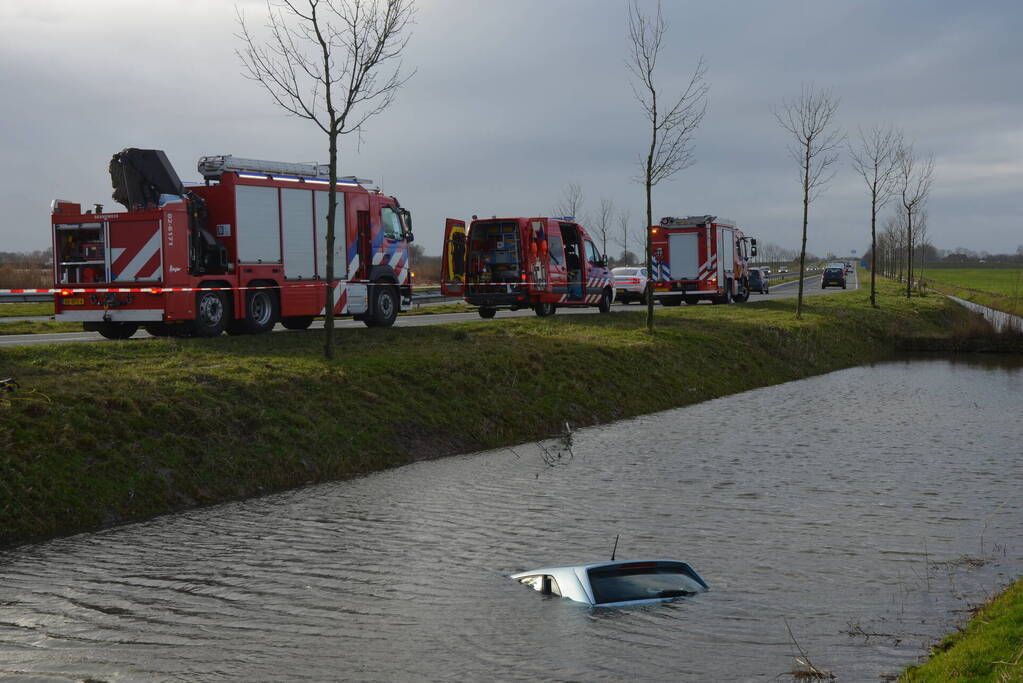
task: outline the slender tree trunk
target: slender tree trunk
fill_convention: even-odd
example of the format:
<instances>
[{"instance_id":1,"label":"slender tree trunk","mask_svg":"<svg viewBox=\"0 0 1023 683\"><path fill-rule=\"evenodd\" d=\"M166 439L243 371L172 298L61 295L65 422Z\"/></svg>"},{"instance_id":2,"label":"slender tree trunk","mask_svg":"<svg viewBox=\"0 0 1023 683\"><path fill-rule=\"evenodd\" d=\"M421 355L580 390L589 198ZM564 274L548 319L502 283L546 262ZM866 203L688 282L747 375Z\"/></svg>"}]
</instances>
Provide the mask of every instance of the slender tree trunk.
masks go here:
<instances>
[{"instance_id":1,"label":"slender tree trunk","mask_svg":"<svg viewBox=\"0 0 1023 683\"><path fill-rule=\"evenodd\" d=\"M800 264L796 315L797 319L801 318L803 300L805 259L808 221L810 157L808 149L805 157L804 168L804 186L802 232L802 237L800 255Z\"/></svg>"},{"instance_id":2,"label":"slender tree trunk","mask_svg":"<svg viewBox=\"0 0 1023 683\"><path fill-rule=\"evenodd\" d=\"M337 154L337 134L333 125L329 135L329 157L327 225L325 252L326 256L325 309L325 357L329 360L334 360L334 299L335 261L334 257L336 210Z\"/></svg>"},{"instance_id":3,"label":"slender tree trunk","mask_svg":"<svg viewBox=\"0 0 1023 683\"><path fill-rule=\"evenodd\" d=\"M646 320L648 333L653 331L654 313L653 278L654 277L652 244L651 235L649 227L652 223L651 187L648 181L645 188L646 200L646 242L645 249L648 274L646 286L647 298L647 311Z\"/></svg>"},{"instance_id":4,"label":"slender tree trunk","mask_svg":"<svg viewBox=\"0 0 1023 683\"><path fill-rule=\"evenodd\" d=\"M878 308L876 300L876 275L878 255L877 252L876 229L877 199L876 193L872 193L871 221L871 289L870 300L872 308Z\"/></svg>"},{"instance_id":5,"label":"slender tree trunk","mask_svg":"<svg viewBox=\"0 0 1023 683\"><path fill-rule=\"evenodd\" d=\"M652 244L650 226L653 225L652 218L652 187L651 183L653 170L653 164L656 142L657 131L656 120L656 96L654 96L653 117L655 122L653 127L652 138L647 160L646 171L645 195L646 203L646 260L648 273L647 282L647 314L646 319L648 332L652 334L654 326L654 315L653 276L654 278Z\"/></svg>"},{"instance_id":6,"label":"slender tree trunk","mask_svg":"<svg viewBox=\"0 0 1023 683\"><path fill-rule=\"evenodd\" d=\"M911 292L913 276L913 248L912 225L912 209L907 209L907 241L906 294L907 298L911 298Z\"/></svg>"}]
</instances>

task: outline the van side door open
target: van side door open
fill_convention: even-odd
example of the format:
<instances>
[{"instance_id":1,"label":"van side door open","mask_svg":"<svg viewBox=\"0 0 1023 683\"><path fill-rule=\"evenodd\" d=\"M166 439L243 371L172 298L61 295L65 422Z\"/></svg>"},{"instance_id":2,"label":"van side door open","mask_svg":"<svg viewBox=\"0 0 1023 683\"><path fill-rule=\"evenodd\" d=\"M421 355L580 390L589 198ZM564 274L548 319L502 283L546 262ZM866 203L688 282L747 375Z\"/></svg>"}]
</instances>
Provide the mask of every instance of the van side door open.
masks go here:
<instances>
[{"instance_id":1,"label":"van side door open","mask_svg":"<svg viewBox=\"0 0 1023 683\"><path fill-rule=\"evenodd\" d=\"M441 293L447 296L454 296L463 297L465 293L466 247L466 226L463 220L450 218L446 220L444 242L442 253L441 284Z\"/></svg>"}]
</instances>

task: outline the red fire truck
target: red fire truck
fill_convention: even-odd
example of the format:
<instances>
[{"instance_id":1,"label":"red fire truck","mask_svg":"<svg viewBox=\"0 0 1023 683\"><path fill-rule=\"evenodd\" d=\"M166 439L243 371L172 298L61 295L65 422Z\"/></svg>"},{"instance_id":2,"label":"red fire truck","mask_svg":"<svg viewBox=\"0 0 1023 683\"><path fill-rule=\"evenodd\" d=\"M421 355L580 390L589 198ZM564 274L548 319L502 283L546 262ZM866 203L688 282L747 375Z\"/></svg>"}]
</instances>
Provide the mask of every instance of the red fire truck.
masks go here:
<instances>
[{"instance_id":1,"label":"red fire truck","mask_svg":"<svg viewBox=\"0 0 1023 683\"><path fill-rule=\"evenodd\" d=\"M664 305L694 304L703 298L716 303L744 302L749 298L748 275L748 261L756 252L756 240L745 236L733 222L708 215L681 218L665 217L657 226L650 226L652 253L651 276L656 299Z\"/></svg>"},{"instance_id":2,"label":"red fire truck","mask_svg":"<svg viewBox=\"0 0 1023 683\"><path fill-rule=\"evenodd\" d=\"M569 218L503 218L474 219L467 228L463 220L447 219L442 265L441 291L446 295L464 297L468 303L479 306L479 316L492 319L499 308L517 309L530 307L541 317L552 315L558 307L576 307L595 306L602 312L608 312L614 297L613 280L605 258L582 225Z\"/></svg>"},{"instance_id":3,"label":"red fire truck","mask_svg":"<svg viewBox=\"0 0 1023 683\"><path fill-rule=\"evenodd\" d=\"M189 334L199 336L268 332L279 321L288 329L303 329L325 311L325 244L328 186L326 166L243 159L228 155L203 157L197 166L206 184L184 187L162 151L129 148L113 156L110 167L115 199L126 207L127 212L107 213L98 205L84 212L80 204L56 199L52 205L54 267L56 320L83 322L86 330L94 330L109 338L128 338L141 326L156 336ZM412 239L410 212L366 181L349 177L337 182L335 256L334 313L354 316L370 326L391 326L398 311L412 305L408 247Z\"/></svg>"}]
</instances>

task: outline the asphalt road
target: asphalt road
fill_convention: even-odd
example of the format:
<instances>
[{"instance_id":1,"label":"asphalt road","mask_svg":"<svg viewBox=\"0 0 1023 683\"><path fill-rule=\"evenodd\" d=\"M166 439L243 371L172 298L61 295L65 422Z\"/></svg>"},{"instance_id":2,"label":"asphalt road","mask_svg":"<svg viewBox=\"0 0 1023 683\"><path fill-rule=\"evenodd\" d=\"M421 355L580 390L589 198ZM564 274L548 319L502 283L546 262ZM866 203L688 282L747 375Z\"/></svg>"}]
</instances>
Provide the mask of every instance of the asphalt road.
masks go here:
<instances>
[{"instance_id":1,"label":"asphalt road","mask_svg":"<svg viewBox=\"0 0 1023 683\"><path fill-rule=\"evenodd\" d=\"M0 347L24 346L35 344L55 344L86 341L106 341L99 333L82 331L66 333L11 335L0 336ZM476 312L407 316L399 316L393 327L415 327L455 322L476 321L484 323ZM858 278L855 272L849 276L849 290L831 287L822 290L820 286L820 274L815 274L804 279L804 296L817 296L858 289ZM751 294L750 302L794 297L797 293L797 281L770 286L770 294ZM598 313L596 307L559 309L556 315L581 315ZM516 311L499 310L495 319L513 317L534 316L531 309L523 309ZM364 328L363 322L341 317L335 324L335 329ZM615 304L611 311L640 310L640 305ZM143 339L152 338L141 329L132 339ZM310 329L322 329L323 321L315 321ZM283 327L278 325L274 332L286 332ZM708 301L697 305L712 305Z\"/></svg>"}]
</instances>

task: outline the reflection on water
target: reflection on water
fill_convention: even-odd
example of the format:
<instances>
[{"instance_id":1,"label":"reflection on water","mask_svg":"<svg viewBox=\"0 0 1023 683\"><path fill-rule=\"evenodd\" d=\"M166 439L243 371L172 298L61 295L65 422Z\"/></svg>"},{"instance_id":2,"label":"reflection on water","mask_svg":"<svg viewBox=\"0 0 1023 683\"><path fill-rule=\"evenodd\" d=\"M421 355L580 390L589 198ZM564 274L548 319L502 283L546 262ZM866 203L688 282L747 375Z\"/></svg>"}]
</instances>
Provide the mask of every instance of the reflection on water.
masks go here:
<instances>
[{"instance_id":1,"label":"reflection on water","mask_svg":"<svg viewBox=\"0 0 1023 683\"><path fill-rule=\"evenodd\" d=\"M549 459L534 445L418 464L373 476L173 516L0 554L0 673L24 680L279 680L522 679L769 680L795 667L787 626L817 666L834 670L841 680L875 680L918 658L933 641L963 619L963 611L1022 573L1021 363L1012 361L931 359L888 363L850 370L575 433L572 458ZM594 610L524 589L506 575L535 566L603 559L620 532L619 557L662 556L687 560L708 580L711 592L664 605L623 610Z\"/></svg>"}]
</instances>

